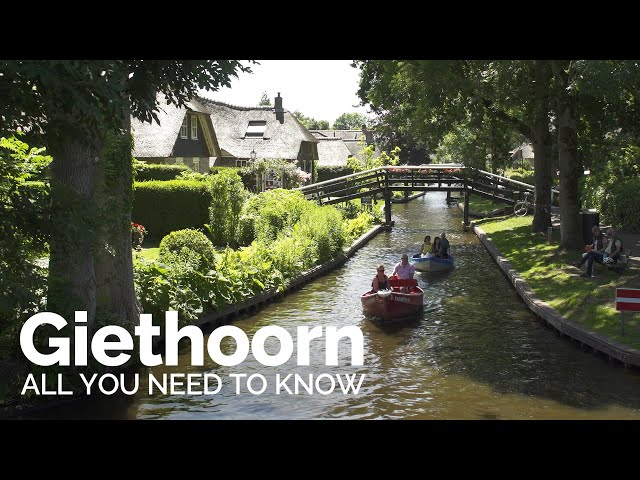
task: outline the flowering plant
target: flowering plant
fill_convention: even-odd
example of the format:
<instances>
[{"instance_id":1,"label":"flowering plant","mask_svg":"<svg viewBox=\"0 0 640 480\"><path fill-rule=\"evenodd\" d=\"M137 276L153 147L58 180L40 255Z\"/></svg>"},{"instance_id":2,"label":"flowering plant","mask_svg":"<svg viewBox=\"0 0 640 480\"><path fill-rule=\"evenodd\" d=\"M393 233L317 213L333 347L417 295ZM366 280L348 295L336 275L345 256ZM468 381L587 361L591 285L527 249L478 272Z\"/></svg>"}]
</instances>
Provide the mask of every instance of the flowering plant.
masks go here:
<instances>
[{"instance_id":1,"label":"flowering plant","mask_svg":"<svg viewBox=\"0 0 640 480\"><path fill-rule=\"evenodd\" d=\"M132 234L137 233L141 236L145 236L147 232L144 226L133 222L131 222L131 230Z\"/></svg>"},{"instance_id":2,"label":"flowering plant","mask_svg":"<svg viewBox=\"0 0 640 480\"><path fill-rule=\"evenodd\" d=\"M298 167L295 172L294 172L296 176L299 183L305 183L311 179L311 174L303 171L303 170Z\"/></svg>"}]
</instances>

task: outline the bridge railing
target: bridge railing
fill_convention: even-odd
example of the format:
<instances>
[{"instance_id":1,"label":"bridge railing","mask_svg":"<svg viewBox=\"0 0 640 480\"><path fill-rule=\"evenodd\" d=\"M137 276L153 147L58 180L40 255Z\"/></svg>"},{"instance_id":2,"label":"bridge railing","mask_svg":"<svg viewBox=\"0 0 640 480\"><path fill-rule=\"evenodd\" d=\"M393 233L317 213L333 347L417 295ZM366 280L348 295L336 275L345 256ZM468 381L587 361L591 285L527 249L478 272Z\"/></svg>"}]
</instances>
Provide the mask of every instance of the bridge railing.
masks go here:
<instances>
[{"instance_id":1,"label":"bridge railing","mask_svg":"<svg viewBox=\"0 0 640 480\"><path fill-rule=\"evenodd\" d=\"M514 203L525 198L525 194L531 195L530 199L533 203L535 192L535 186L526 183L514 180L481 170L473 168L469 168L469 179L474 191L478 193L504 199L505 202ZM553 206L558 204L559 191L552 188L550 201Z\"/></svg>"},{"instance_id":2,"label":"bridge railing","mask_svg":"<svg viewBox=\"0 0 640 480\"><path fill-rule=\"evenodd\" d=\"M306 198L316 200L322 203L337 203L365 196L370 196L386 192L390 194L391 190L408 191L418 189L422 191L433 190L463 190L465 185L465 167L459 164L439 164L437 165L409 166L384 166L313 184L295 189L302 192Z\"/></svg>"}]
</instances>

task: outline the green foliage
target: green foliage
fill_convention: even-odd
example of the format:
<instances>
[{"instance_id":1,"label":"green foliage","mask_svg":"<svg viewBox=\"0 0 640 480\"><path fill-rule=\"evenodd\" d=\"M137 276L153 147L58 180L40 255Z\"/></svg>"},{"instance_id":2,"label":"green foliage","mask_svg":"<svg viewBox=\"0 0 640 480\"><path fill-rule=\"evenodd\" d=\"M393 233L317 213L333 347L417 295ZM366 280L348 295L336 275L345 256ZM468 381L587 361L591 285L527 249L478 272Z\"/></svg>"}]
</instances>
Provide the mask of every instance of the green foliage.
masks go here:
<instances>
[{"instance_id":1,"label":"green foliage","mask_svg":"<svg viewBox=\"0 0 640 480\"><path fill-rule=\"evenodd\" d=\"M365 169L362 162L356 157L350 156L347 160L347 169L352 170L354 174L364 170Z\"/></svg>"},{"instance_id":2,"label":"green foliage","mask_svg":"<svg viewBox=\"0 0 640 480\"><path fill-rule=\"evenodd\" d=\"M209 181L211 196L211 204L209 208L209 217L213 242L217 246L229 245L237 245L239 220L243 205L249 195L243 185L241 178L236 171L229 169L225 170L219 170L217 174L210 176Z\"/></svg>"},{"instance_id":3,"label":"green foliage","mask_svg":"<svg viewBox=\"0 0 640 480\"><path fill-rule=\"evenodd\" d=\"M368 121L367 117L359 113L356 112L352 113L344 113L335 120L333 125L333 129L338 130L361 130L362 125L366 125Z\"/></svg>"},{"instance_id":4,"label":"green foliage","mask_svg":"<svg viewBox=\"0 0 640 480\"><path fill-rule=\"evenodd\" d=\"M535 174L534 170L531 170L519 168L516 169L508 168L505 171L505 176L510 179L531 185L534 185L534 180Z\"/></svg>"},{"instance_id":5,"label":"green foliage","mask_svg":"<svg viewBox=\"0 0 640 480\"><path fill-rule=\"evenodd\" d=\"M362 208L359 200L350 200L350 201L339 203L333 206L338 209L342 214L344 219L354 219L359 215L362 210Z\"/></svg>"},{"instance_id":6,"label":"green foliage","mask_svg":"<svg viewBox=\"0 0 640 480\"><path fill-rule=\"evenodd\" d=\"M149 232L149 237L159 239L173 231L188 228L202 228L209 220L209 207L211 203L211 194L207 183L198 181L173 180L169 181L158 181L136 182L132 215L132 221L144 225Z\"/></svg>"},{"instance_id":7,"label":"green foliage","mask_svg":"<svg viewBox=\"0 0 640 480\"><path fill-rule=\"evenodd\" d=\"M197 269L201 264L207 267L213 265L215 258L215 250L212 243L202 232L191 229L184 229L175 231L164 237L160 243L159 250L159 261L163 263L175 265L177 260L181 263L186 263Z\"/></svg>"},{"instance_id":8,"label":"green foliage","mask_svg":"<svg viewBox=\"0 0 640 480\"><path fill-rule=\"evenodd\" d=\"M608 158L608 162L595 165L591 170L591 174L584 178L583 186L584 198L583 205L590 208L595 208L601 212L601 222L609 223L623 229L633 231L640 231L639 219L640 213L638 202L637 188L640 183L640 147L633 145L628 145L615 151Z\"/></svg>"},{"instance_id":9,"label":"green foliage","mask_svg":"<svg viewBox=\"0 0 640 480\"><path fill-rule=\"evenodd\" d=\"M344 166L317 166L317 182L320 182L344 176L354 173L354 169L346 165Z\"/></svg>"},{"instance_id":10,"label":"green foliage","mask_svg":"<svg viewBox=\"0 0 640 480\"><path fill-rule=\"evenodd\" d=\"M307 209L311 208L314 204L305 200L302 192L276 189L251 196L245 204L240 218L239 233L239 242L243 245L248 245L255 239L266 242L275 240L280 232L291 229Z\"/></svg>"},{"instance_id":11,"label":"green foliage","mask_svg":"<svg viewBox=\"0 0 640 480\"><path fill-rule=\"evenodd\" d=\"M48 183L31 180L40 177L44 169L51 162L51 157L43 155L44 148L31 148L16 137L0 138L0 359L15 358L18 352L18 333L23 321L44 307L42 299L47 293L47 270L38 258L47 254L50 228L49 191Z\"/></svg>"},{"instance_id":12,"label":"green foliage","mask_svg":"<svg viewBox=\"0 0 640 480\"><path fill-rule=\"evenodd\" d=\"M312 240L318 263L322 263L328 261L341 251L345 238L343 220L340 211L331 206L318 207L314 208L309 209L301 215L299 223L299 230L294 230L294 238L297 234Z\"/></svg>"},{"instance_id":13,"label":"green foliage","mask_svg":"<svg viewBox=\"0 0 640 480\"><path fill-rule=\"evenodd\" d=\"M255 191L256 187L256 176L250 169L235 167L218 166L210 167L210 174L214 175L220 172L229 171L235 171L240 177L242 181L244 187L247 191L251 192Z\"/></svg>"},{"instance_id":14,"label":"green foliage","mask_svg":"<svg viewBox=\"0 0 640 480\"><path fill-rule=\"evenodd\" d=\"M374 216L368 212L362 212L354 218L348 220L344 228L345 236L345 240L347 244L350 244L370 229L374 222Z\"/></svg>"},{"instance_id":15,"label":"green foliage","mask_svg":"<svg viewBox=\"0 0 640 480\"><path fill-rule=\"evenodd\" d=\"M623 179L616 183L610 184L605 188L603 201L601 207L603 216L607 222L621 229L634 232L640 232L640 194L640 177L632 177Z\"/></svg>"},{"instance_id":16,"label":"green foliage","mask_svg":"<svg viewBox=\"0 0 640 480\"><path fill-rule=\"evenodd\" d=\"M329 122L325 120L316 120L313 118L307 117L299 111L294 111L293 114L304 127L310 130L329 130Z\"/></svg>"},{"instance_id":17,"label":"green foliage","mask_svg":"<svg viewBox=\"0 0 640 480\"><path fill-rule=\"evenodd\" d=\"M155 180L160 181L164 181L176 179L181 173L189 171L191 170L186 165L150 164L136 160L134 163L134 171L135 181L141 182L142 181L151 181Z\"/></svg>"},{"instance_id":18,"label":"green foliage","mask_svg":"<svg viewBox=\"0 0 640 480\"><path fill-rule=\"evenodd\" d=\"M201 234L190 232L186 234L188 241L175 241L171 249L165 248L170 238L178 238L178 231L163 240L160 249L160 261L167 263L168 267L162 263L150 263L142 259L135 265L135 279L137 292L145 312L161 319L167 309L178 310L180 318L185 322L194 320L201 312L220 309L228 305L238 303L265 290L281 289L293 279L319 262L324 262L339 255L344 244L360 235L370 227L373 217L368 213L363 213L348 223L342 221L342 214L332 206L321 207L313 202L304 200L299 192L273 190L250 198L248 212L258 213L268 219L260 224L261 238L252 242L249 246L234 250L227 248L220 254L215 254L215 262L204 261L200 253L205 250L213 251Z\"/></svg>"}]
</instances>

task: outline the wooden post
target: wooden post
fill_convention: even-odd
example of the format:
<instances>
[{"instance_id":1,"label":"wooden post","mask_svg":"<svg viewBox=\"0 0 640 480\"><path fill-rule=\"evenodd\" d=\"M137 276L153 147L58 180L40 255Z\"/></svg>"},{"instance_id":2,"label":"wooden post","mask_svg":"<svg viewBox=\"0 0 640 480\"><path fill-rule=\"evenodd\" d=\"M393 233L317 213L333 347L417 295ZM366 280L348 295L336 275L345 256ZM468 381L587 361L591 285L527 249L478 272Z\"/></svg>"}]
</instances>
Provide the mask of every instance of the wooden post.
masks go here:
<instances>
[{"instance_id":1,"label":"wooden post","mask_svg":"<svg viewBox=\"0 0 640 480\"><path fill-rule=\"evenodd\" d=\"M623 311L620 311L621 330L621 335L623 336L625 335L624 330L624 320Z\"/></svg>"},{"instance_id":2,"label":"wooden post","mask_svg":"<svg viewBox=\"0 0 640 480\"><path fill-rule=\"evenodd\" d=\"M389 186L389 182L388 173L385 169L385 187L384 192L385 208L384 206L385 214L385 223L389 225L391 224L391 192Z\"/></svg>"},{"instance_id":3,"label":"wooden post","mask_svg":"<svg viewBox=\"0 0 640 480\"><path fill-rule=\"evenodd\" d=\"M469 192L465 189L464 196L465 194L464 205L464 226L465 232L469 225Z\"/></svg>"}]
</instances>

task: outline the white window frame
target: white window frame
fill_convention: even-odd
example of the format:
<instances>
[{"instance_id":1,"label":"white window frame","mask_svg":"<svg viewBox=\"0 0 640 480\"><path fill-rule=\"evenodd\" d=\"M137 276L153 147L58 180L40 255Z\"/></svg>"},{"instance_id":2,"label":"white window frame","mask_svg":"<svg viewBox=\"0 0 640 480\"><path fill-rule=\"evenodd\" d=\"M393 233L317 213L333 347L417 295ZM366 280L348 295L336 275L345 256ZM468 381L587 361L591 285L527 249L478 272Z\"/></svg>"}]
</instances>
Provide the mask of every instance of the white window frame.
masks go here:
<instances>
[{"instance_id":1,"label":"white window frame","mask_svg":"<svg viewBox=\"0 0 640 480\"><path fill-rule=\"evenodd\" d=\"M196 140L198 139L198 116L196 115L191 115L191 139Z\"/></svg>"},{"instance_id":2,"label":"white window frame","mask_svg":"<svg viewBox=\"0 0 640 480\"><path fill-rule=\"evenodd\" d=\"M181 127L180 134L181 139L187 139L188 137L188 124L187 115L185 115L184 119L183 117L183 122Z\"/></svg>"},{"instance_id":3,"label":"white window frame","mask_svg":"<svg viewBox=\"0 0 640 480\"><path fill-rule=\"evenodd\" d=\"M236 167L240 168L248 166L247 165L247 160L241 159L236 159Z\"/></svg>"}]
</instances>

